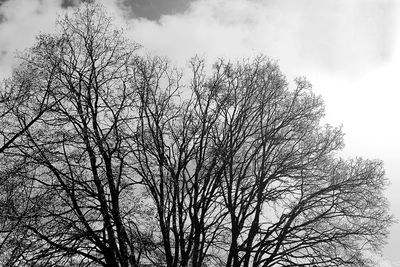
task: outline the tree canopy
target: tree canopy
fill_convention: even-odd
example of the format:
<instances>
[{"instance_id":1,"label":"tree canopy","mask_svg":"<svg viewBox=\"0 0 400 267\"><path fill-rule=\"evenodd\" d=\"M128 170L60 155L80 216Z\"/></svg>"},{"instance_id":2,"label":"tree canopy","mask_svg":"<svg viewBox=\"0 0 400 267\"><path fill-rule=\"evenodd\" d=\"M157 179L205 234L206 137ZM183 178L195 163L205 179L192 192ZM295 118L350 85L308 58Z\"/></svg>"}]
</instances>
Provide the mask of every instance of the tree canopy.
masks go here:
<instances>
[{"instance_id":1,"label":"tree canopy","mask_svg":"<svg viewBox=\"0 0 400 267\"><path fill-rule=\"evenodd\" d=\"M166 59L138 53L140 46L126 39L122 30L117 30L100 6L87 4L72 15L59 19L59 33L38 35L36 45L21 55L22 63L2 85L0 99L1 142L0 147L0 259L4 266L228 266L373 266L371 255L380 252L392 220L383 191L387 184L382 162L378 160L342 159L337 154L344 146L342 129L322 124L324 105L322 99L312 92L310 83L299 77L291 87L275 62L264 56L233 63L222 59L215 62L211 71L207 70L204 60L194 57L184 72L177 70Z\"/></svg>"}]
</instances>

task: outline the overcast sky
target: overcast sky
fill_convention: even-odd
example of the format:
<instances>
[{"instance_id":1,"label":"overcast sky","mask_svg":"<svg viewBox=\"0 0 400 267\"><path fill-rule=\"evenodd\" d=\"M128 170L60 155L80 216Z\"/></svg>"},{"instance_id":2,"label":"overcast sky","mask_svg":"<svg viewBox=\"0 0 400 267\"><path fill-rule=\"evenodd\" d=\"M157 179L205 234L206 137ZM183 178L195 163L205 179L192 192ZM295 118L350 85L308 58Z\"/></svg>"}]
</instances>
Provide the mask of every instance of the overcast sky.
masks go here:
<instances>
[{"instance_id":1,"label":"overcast sky","mask_svg":"<svg viewBox=\"0 0 400 267\"><path fill-rule=\"evenodd\" d=\"M279 61L282 71L291 79L297 76L306 76L313 85L314 91L322 95L326 103L326 121L334 125L343 125L346 144L343 156L359 156L382 159L385 163L387 176L392 184L387 192L393 212L400 219L400 119L400 82L398 78L400 70L400 8L395 0L191 0L109 0L103 2L119 23L128 23L128 36L142 44L147 51L168 57L177 65L184 66L189 58L197 54L206 58L210 65L216 57L237 58L265 54ZM38 33L54 31L54 22L58 13L70 10L79 4L79 0L0 0L0 77L8 76L15 62L13 56L16 49L25 49L33 44ZM388 245L385 250L383 266L400 266L400 225L395 225L392 230Z\"/></svg>"}]
</instances>

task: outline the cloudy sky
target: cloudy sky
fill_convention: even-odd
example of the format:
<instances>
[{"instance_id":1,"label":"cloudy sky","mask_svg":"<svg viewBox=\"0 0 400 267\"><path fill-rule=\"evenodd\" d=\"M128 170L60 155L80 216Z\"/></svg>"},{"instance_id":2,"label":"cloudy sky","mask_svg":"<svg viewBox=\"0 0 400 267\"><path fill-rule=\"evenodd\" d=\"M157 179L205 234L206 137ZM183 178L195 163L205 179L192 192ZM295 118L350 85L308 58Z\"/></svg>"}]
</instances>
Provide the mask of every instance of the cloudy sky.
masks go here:
<instances>
[{"instance_id":1,"label":"cloudy sky","mask_svg":"<svg viewBox=\"0 0 400 267\"><path fill-rule=\"evenodd\" d=\"M297 76L306 76L313 85L315 92L322 95L326 103L326 121L334 125L342 125L345 133L346 146L343 156L359 156L382 159L385 163L387 176L392 184L387 192L393 213L400 219L400 119L400 81L397 77L400 70L400 6L396 0L191 0L108 0L103 3L119 23L127 23L127 34L134 40L142 44L147 51L170 58L175 64L184 67L188 59L196 54L205 57L210 64L216 57L237 58L265 54L279 61L282 71L291 79ZM38 33L54 31L54 22L58 14L79 5L80 0L0 0L0 77L7 76L16 62L13 58L14 52L32 46ZM392 229L389 242L385 249L383 267L400 266L400 225L395 225Z\"/></svg>"}]
</instances>

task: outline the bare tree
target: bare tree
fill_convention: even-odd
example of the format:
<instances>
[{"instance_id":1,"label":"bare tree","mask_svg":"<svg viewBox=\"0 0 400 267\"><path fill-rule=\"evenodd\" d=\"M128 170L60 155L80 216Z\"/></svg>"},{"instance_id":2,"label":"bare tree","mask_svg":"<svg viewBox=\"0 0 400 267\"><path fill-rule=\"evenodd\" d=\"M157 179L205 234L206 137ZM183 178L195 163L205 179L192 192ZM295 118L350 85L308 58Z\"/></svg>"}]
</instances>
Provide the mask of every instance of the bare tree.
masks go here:
<instances>
[{"instance_id":1,"label":"bare tree","mask_svg":"<svg viewBox=\"0 0 400 267\"><path fill-rule=\"evenodd\" d=\"M127 41L120 30L115 30L101 8L88 4L71 16L59 20L60 34L39 36L37 44L23 57L24 62L3 89L2 123L8 126L2 131L3 141L0 153L2 182L1 202L4 207L0 219L3 244L1 260L10 266L333 266L372 266L367 253L379 252L392 222L383 193L386 183L381 162L361 159L343 160L336 154L343 146L343 135L340 128L321 125L324 109L322 99L312 93L310 84L304 79L295 79L295 89L290 89L277 64L263 56L233 64L222 60L216 62L211 71L206 71L205 63L197 57L190 62L189 75L183 75L162 58L138 56L138 45Z\"/></svg>"},{"instance_id":2,"label":"bare tree","mask_svg":"<svg viewBox=\"0 0 400 267\"><path fill-rule=\"evenodd\" d=\"M21 244L27 233L19 227L27 221L31 221L37 209L37 205L30 196L32 195L32 181L25 179L24 173L29 172L24 163L26 159L15 154L15 150L24 134L39 121L40 118L56 104L50 97L55 71L54 67L38 73L39 69L21 65L18 69L15 69L11 77L5 80L1 84L0 97L0 123L2 126L0 129L0 160L1 164L0 173L0 185L1 225L0 254L8 254L10 259L19 258L15 255L22 251ZM21 53L22 61L25 55ZM14 265L10 261L9 265Z\"/></svg>"},{"instance_id":3,"label":"bare tree","mask_svg":"<svg viewBox=\"0 0 400 267\"><path fill-rule=\"evenodd\" d=\"M26 86L36 88L35 95L46 94L46 107L41 114L30 121L35 120L35 128L20 122L16 127L23 127L18 131L19 137L7 151L23 161L23 167L29 169L24 179L31 181L32 194L29 199L42 199L43 204L36 215L37 219L35 223L28 223L23 226L31 236L26 242L23 255L17 260L21 263L51 266L68 264L114 266L137 266L144 248L136 228L136 219L131 215L140 212L141 216L138 220L145 220L146 211L141 207L134 208L136 199L128 193L134 189L125 166L128 159L124 130L132 118L135 98L129 85L135 71L128 66L135 61L134 53L139 46L125 41L118 30L113 30L110 26L110 21L98 7L88 5L76 13L74 17L66 17L59 22L61 34L39 36L37 45L29 51L24 60L25 72L33 75ZM23 106L25 114L34 114L43 104L43 97L32 97ZM120 205L126 200L125 206Z\"/></svg>"},{"instance_id":4,"label":"bare tree","mask_svg":"<svg viewBox=\"0 0 400 267\"><path fill-rule=\"evenodd\" d=\"M385 182L381 162L358 159L347 161L335 157L335 153L344 145L340 129L320 125L320 120L323 115L323 104L320 98L312 94L309 83L302 79L296 79L296 89L288 90L286 82L276 65L268 60L260 58L252 62L245 63L235 67L222 63L217 66L217 77L224 77L218 87L223 88L221 96L227 103L223 108L219 134L226 164L221 185L224 206L229 212L230 235L229 250L227 250L226 266L310 266L311 262L314 266L365 266L369 262L364 257L368 249L374 250L380 247L383 238L387 233L387 227L391 220L387 214L386 202L382 192Z\"/></svg>"},{"instance_id":5,"label":"bare tree","mask_svg":"<svg viewBox=\"0 0 400 267\"><path fill-rule=\"evenodd\" d=\"M376 251L381 246L391 220L387 213L386 201L382 193L385 183L381 162L358 159L348 161L335 157L335 153L343 147L343 135L340 129L319 125L324 111L322 100L311 92L309 83L303 79L296 79L296 89L290 90L276 64L264 57L260 57L252 61L246 61L236 65L222 61L217 62L210 78L205 74L203 61L192 60L193 79L186 91L190 91L192 95L178 102L171 79L168 87L159 87L159 72L147 74L147 89L142 91L141 102L140 125L136 142L139 147L135 154L137 159L137 170L152 196L158 212L159 225L167 266L201 266L205 265L244 266L314 266L367 266L369 262L365 250Z\"/></svg>"},{"instance_id":6,"label":"bare tree","mask_svg":"<svg viewBox=\"0 0 400 267\"><path fill-rule=\"evenodd\" d=\"M139 121L133 153L136 159L135 168L153 199L156 208L163 254L163 260L169 266L202 266L208 261L214 262L218 256L213 254L220 242L225 216L228 214L221 202L220 182L226 164L216 152L217 147L216 132L222 109L218 105L217 95L213 90L206 92L199 83L204 79L201 62L194 60L192 66L194 77L191 87L184 91L191 90L191 94L187 97L181 97L178 93L179 87L179 80L170 78L180 76L168 74L168 66L157 60L152 62L151 66L145 65L141 68L146 82L144 88L140 92Z\"/></svg>"}]
</instances>

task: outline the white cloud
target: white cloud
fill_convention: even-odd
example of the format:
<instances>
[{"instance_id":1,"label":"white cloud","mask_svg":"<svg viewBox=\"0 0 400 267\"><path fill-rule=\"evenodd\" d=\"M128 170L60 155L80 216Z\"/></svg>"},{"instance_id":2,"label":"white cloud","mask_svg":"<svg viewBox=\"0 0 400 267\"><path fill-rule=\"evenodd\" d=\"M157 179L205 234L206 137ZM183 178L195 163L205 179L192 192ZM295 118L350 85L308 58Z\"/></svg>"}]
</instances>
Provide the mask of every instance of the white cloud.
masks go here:
<instances>
[{"instance_id":1,"label":"white cloud","mask_svg":"<svg viewBox=\"0 0 400 267\"><path fill-rule=\"evenodd\" d=\"M400 267L400 261L393 261L387 260L383 260L380 262L380 266L378 267Z\"/></svg>"},{"instance_id":2,"label":"white cloud","mask_svg":"<svg viewBox=\"0 0 400 267\"><path fill-rule=\"evenodd\" d=\"M270 0L266 1L256 0L199 0L193 2L189 10L182 14L164 16L157 22L141 19L131 20L132 38L143 44L145 48L167 56L180 63L184 62L196 53L210 58L223 57L234 58L264 53L275 59L279 59L283 67L300 75L306 75L308 71L315 69L338 73L342 75L351 75L365 71L385 61L391 56L396 6L394 0L339 0L335 1L301 0L296 1L282 0ZM62 12L60 0L10 0L0 7L1 12L6 14L8 21L0 25L0 68L9 65L15 49L22 49L33 44L35 35L41 31L48 32L53 30L56 14ZM112 1L97 1L106 5L106 9L121 21L123 11L119 10L117 6L118 0Z\"/></svg>"},{"instance_id":3,"label":"white cloud","mask_svg":"<svg viewBox=\"0 0 400 267\"><path fill-rule=\"evenodd\" d=\"M73 10L72 8L64 9L61 6L62 0L9 0L0 6L0 12L6 19L0 26L0 80L10 75L13 66L17 64L15 57L17 51L21 51L32 46L35 42L35 37L41 33L51 33L55 31L55 27L58 16ZM117 24L122 25L122 11L111 1L97 1L103 3L107 12L115 18Z\"/></svg>"},{"instance_id":4,"label":"white cloud","mask_svg":"<svg viewBox=\"0 0 400 267\"><path fill-rule=\"evenodd\" d=\"M251 0L200 0L192 4L191 8L184 14L172 16L163 16L159 23L146 20L133 20L133 26L134 30L132 35L146 47L181 61L197 53L213 57L219 56L232 57L253 55L262 52L274 58L280 59L283 66L288 66L292 69L297 69L304 74L306 69L323 69L330 72L338 72L342 75L352 75L366 70L387 60L393 50L392 46L395 16L395 1L362 1L358 0L318 1L310 1L302 0L294 1L280 0L261 1Z\"/></svg>"},{"instance_id":5,"label":"white cloud","mask_svg":"<svg viewBox=\"0 0 400 267\"><path fill-rule=\"evenodd\" d=\"M6 21L0 24L0 76L3 78L9 75L12 67L16 62L14 58L16 50L22 50L33 45L35 41L35 36L42 32L53 32L57 13L61 11L60 5L60 1L48 0L33 0L29 1L21 0L10 0L1 5L0 12L6 17Z\"/></svg>"},{"instance_id":6,"label":"white cloud","mask_svg":"<svg viewBox=\"0 0 400 267\"><path fill-rule=\"evenodd\" d=\"M0 24L0 78L4 78L10 75L12 67L16 64L15 56L16 50L21 51L33 45L35 41L35 36L42 32L46 32L46 33L54 31L54 27L57 13L61 11L60 5L60 1L48 0L41 1L37 0L26 1L22 0L10 0L1 5L0 12L6 17L6 21Z\"/></svg>"}]
</instances>

